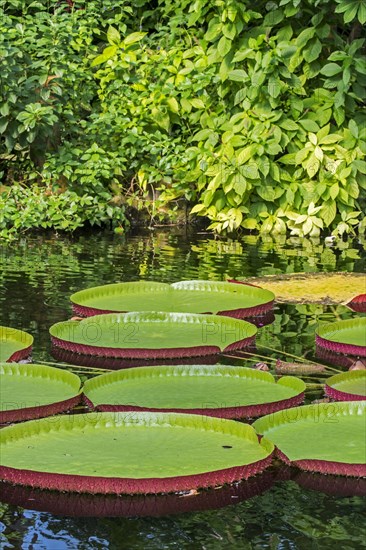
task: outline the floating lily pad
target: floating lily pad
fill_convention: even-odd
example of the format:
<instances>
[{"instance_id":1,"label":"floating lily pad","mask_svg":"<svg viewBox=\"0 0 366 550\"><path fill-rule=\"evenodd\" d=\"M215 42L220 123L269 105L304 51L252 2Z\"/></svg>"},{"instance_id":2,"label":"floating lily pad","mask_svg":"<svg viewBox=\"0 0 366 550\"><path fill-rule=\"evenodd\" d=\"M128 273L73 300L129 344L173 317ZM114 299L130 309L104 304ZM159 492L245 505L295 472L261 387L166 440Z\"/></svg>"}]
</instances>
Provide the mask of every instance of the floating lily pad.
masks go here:
<instances>
[{"instance_id":1,"label":"floating lily pad","mask_svg":"<svg viewBox=\"0 0 366 550\"><path fill-rule=\"evenodd\" d=\"M76 375L64 370L42 365L31 364L23 365L11 363L0 363L0 423L20 421L52 415L70 409L80 401L80 379Z\"/></svg>"},{"instance_id":2,"label":"floating lily pad","mask_svg":"<svg viewBox=\"0 0 366 550\"><path fill-rule=\"evenodd\" d=\"M361 356L366 357L366 317L358 318L345 320L322 324L318 327L316 335L316 344L320 347L332 351L341 353Z\"/></svg>"},{"instance_id":3,"label":"floating lily pad","mask_svg":"<svg viewBox=\"0 0 366 550\"><path fill-rule=\"evenodd\" d=\"M278 302L294 303L340 304L350 301L355 295L365 293L366 291L366 276L361 273L351 273L341 272L339 273L299 273L275 275L270 275L262 277L249 278L248 282L256 284L274 293Z\"/></svg>"},{"instance_id":4,"label":"floating lily pad","mask_svg":"<svg viewBox=\"0 0 366 550\"><path fill-rule=\"evenodd\" d=\"M133 312L129 313L99 315L78 321L68 321L55 324L50 329L53 345L77 353L95 356L134 358L168 358L207 355L238 349L250 345L254 340L257 330L255 326L245 321L223 316L158 312Z\"/></svg>"},{"instance_id":5,"label":"floating lily pad","mask_svg":"<svg viewBox=\"0 0 366 550\"><path fill-rule=\"evenodd\" d=\"M29 334L23 331L8 327L0 326L0 362L15 362L27 358L30 354L32 349L33 337Z\"/></svg>"},{"instance_id":6,"label":"floating lily pad","mask_svg":"<svg viewBox=\"0 0 366 550\"><path fill-rule=\"evenodd\" d=\"M259 443L255 431L251 426L229 420L194 415L165 413L95 413L80 415L64 415L53 418L52 424L47 418L3 428L0 432L1 456L0 479L22 485L59 490L96 493L125 493L130 494L180 491L200 487L221 485L250 477L263 470L270 464L274 446L264 438Z\"/></svg>"},{"instance_id":7,"label":"floating lily pad","mask_svg":"<svg viewBox=\"0 0 366 550\"><path fill-rule=\"evenodd\" d=\"M193 313L209 313L225 315L239 318L260 315L268 311L272 308L274 297L273 293L267 290L248 286L239 286L228 282L206 281L195 280L175 283L171 285L150 281L145 281L111 284L87 289L77 292L71 296L74 312L80 315L87 316L116 312L143 311L151 311Z\"/></svg>"},{"instance_id":8,"label":"floating lily pad","mask_svg":"<svg viewBox=\"0 0 366 550\"><path fill-rule=\"evenodd\" d=\"M352 401L348 402L322 403L304 406L281 411L258 419L253 425L259 434L263 435L275 444L281 459L304 470L331 474L366 477L366 401Z\"/></svg>"},{"instance_id":9,"label":"floating lily pad","mask_svg":"<svg viewBox=\"0 0 366 550\"><path fill-rule=\"evenodd\" d=\"M135 411L183 412L228 418L251 417L269 413L301 403L304 399L305 383L298 378L285 376L276 383L274 377L269 373L243 367L225 366L195 365L197 366L175 366L141 367L137 369L128 369L98 376L86 382L83 389L88 405L102 411Z\"/></svg>"},{"instance_id":10,"label":"floating lily pad","mask_svg":"<svg viewBox=\"0 0 366 550\"><path fill-rule=\"evenodd\" d=\"M347 372L335 375L327 379L325 386L325 393L330 397L336 400L346 401L359 400L366 400L366 370L354 370L356 371Z\"/></svg>"}]
</instances>

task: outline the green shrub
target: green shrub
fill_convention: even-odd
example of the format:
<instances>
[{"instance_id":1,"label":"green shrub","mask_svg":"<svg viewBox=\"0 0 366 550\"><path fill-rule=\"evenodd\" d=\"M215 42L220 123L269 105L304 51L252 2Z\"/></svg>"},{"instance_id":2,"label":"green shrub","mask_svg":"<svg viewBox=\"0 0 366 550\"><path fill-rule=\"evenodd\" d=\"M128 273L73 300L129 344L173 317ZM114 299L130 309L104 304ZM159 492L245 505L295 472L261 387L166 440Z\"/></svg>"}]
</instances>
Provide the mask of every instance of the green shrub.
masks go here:
<instances>
[{"instance_id":1,"label":"green shrub","mask_svg":"<svg viewBox=\"0 0 366 550\"><path fill-rule=\"evenodd\" d=\"M1 72L4 78L0 125L3 137L0 147L8 184L11 178L27 181L34 179L56 192L65 189L79 196L101 197L105 200L171 213L177 200L183 198L193 205L192 213L208 218L212 230L222 232L240 229L276 234L288 232L298 236L318 236L323 229L340 235L365 230L366 186L365 41L361 36L366 17L366 0L282 0L267 2L208 0L160 0L154 10L145 0L106 2L76 2L71 10L62 3L54 11L42 3L13 1L0 26L3 33Z\"/></svg>"}]
</instances>

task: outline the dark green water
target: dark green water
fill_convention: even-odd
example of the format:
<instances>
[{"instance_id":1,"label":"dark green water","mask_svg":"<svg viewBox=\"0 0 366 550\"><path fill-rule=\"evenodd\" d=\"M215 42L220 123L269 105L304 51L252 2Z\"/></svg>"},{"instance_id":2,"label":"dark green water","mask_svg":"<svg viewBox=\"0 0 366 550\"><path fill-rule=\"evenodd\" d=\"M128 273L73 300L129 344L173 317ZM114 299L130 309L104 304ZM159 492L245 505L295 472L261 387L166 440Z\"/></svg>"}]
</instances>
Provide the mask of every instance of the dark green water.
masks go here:
<instances>
[{"instance_id":1,"label":"dark green water","mask_svg":"<svg viewBox=\"0 0 366 550\"><path fill-rule=\"evenodd\" d=\"M103 500L90 498L69 501L57 496L47 502L36 492L21 495L4 486L0 487L4 502L0 507L0 548L68 550L79 549L178 549L182 548L205 549L318 549L338 547L346 550L363 548L366 534L364 526L365 500L360 496L366 485L346 481L325 483L326 479L277 469L248 484L240 484L235 488L204 492L199 495L177 499ZM82 288L119 281L129 281L143 278L166 282L188 279L223 279L278 273L306 271L365 271L366 255L362 243L355 241L341 242L331 248L321 243L293 239L274 241L270 238L245 237L241 240L215 239L206 234L187 233L183 230L157 231L124 237L101 233L85 234L69 239L62 237L29 237L16 245L2 247L0 254L0 324L26 330L35 337L33 360L50 360L48 328L51 324L70 317L69 295ZM314 355L314 332L318 319L346 318L353 315L344 307L298 306L276 306L274 323L261 329L257 342L297 354ZM77 512L86 515L94 509L96 514L128 513L134 517L70 517ZM69 516L52 514L48 510L68 512Z\"/></svg>"}]
</instances>

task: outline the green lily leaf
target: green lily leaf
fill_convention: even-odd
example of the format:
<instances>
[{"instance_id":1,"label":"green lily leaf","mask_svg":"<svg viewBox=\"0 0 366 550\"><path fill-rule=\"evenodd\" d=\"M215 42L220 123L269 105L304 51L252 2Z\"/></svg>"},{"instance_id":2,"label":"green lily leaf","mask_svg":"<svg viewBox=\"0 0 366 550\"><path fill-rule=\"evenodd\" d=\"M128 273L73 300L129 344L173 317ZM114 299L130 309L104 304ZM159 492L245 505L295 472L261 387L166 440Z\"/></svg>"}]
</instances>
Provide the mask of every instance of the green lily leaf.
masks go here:
<instances>
[{"instance_id":1,"label":"green lily leaf","mask_svg":"<svg viewBox=\"0 0 366 550\"><path fill-rule=\"evenodd\" d=\"M362 317L329 323L325 323L319 326L316 333L317 345L333 351L355 355L366 356L366 317Z\"/></svg>"},{"instance_id":2,"label":"green lily leaf","mask_svg":"<svg viewBox=\"0 0 366 550\"><path fill-rule=\"evenodd\" d=\"M327 379L325 389L326 394L337 400L366 400L366 370L356 370L335 375Z\"/></svg>"},{"instance_id":3,"label":"green lily leaf","mask_svg":"<svg viewBox=\"0 0 366 550\"><path fill-rule=\"evenodd\" d=\"M9 361L18 361L27 358L30 354L33 341L33 337L29 334L23 331L4 326L0 326L0 362Z\"/></svg>"},{"instance_id":4,"label":"green lily leaf","mask_svg":"<svg viewBox=\"0 0 366 550\"><path fill-rule=\"evenodd\" d=\"M246 416L256 416L284 408L302 402L306 384L299 378L284 376L277 383L270 373L243 367L216 365L153 366L125 369L99 376L89 380L85 383L83 391L89 402L99 410L155 410L206 414L228 418L238 418Z\"/></svg>"},{"instance_id":5,"label":"green lily leaf","mask_svg":"<svg viewBox=\"0 0 366 550\"><path fill-rule=\"evenodd\" d=\"M67 489L95 493L136 493L167 492L214 485L241 479L262 470L270 461L273 445L264 439L259 443L255 431L251 426L233 421L194 415L179 414L129 413L94 413L81 415L67 415L56 417L51 424L48 418L3 428L0 433L2 465L1 478L9 481L16 475L22 484L59 490Z\"/></svg>"},{"instance_id":6,"label":"green lily leaf","mask_svg":"<svg viewBox=\"0 0 366 550\"><path fill-rule=\"evenodd\" d=\"M65 370L42 365L32 364L21 365L17 364L0 363L0 423L10 422L46 416L67 410L78 403L80 396L80 380L78 376Z\"/></svg>"},{"instance_id":7,"label":"green lily leaf","mask_svg":"<svg viewBox=\"0 0 366 550\"><path fill-rule=\"evenodd\" d=\"M159 311L191 313L211 313L218 314L222 312L229 315L252 316L263 312L271 308L274 295L269 291L249 286L220 281L182 281L171 285L150 281L137 281L139 282L120 283L91 288L77 292L71 296L74 312L83 315L89 315L99 313L135 311Z\"/></svg>"},{"instance_id":8,"label":"green lily leaf","mask_svg":"<svg viewBox=\"0 0 366 550\"><path fill-rule=\"evenodd\" d=\"M127 313L98 315L79 321L69 321L57 323L50 328L50 334L54 345L73 352L107 357L152 358L177 357L201 355L210 355L224 350L228 351L241 348L252 343L257 330L254 325L245 321L224 316L158 312L131 312Z\"/></svg>"},{"instance_id":9,"label":"green lily leaf","mask_svg":"<svg viewBox=\"0 0 366 550\"><path fill-rule=\"evenodd\" d=\"M366 401L356 402L323 403L294 408L277 412L259 419L253 425L258 433L264 436L274 443L280 452L280 456L303 469L348 475L366 475L366 448L364 443L366 438Z\"/></svg>"}]
</instances>

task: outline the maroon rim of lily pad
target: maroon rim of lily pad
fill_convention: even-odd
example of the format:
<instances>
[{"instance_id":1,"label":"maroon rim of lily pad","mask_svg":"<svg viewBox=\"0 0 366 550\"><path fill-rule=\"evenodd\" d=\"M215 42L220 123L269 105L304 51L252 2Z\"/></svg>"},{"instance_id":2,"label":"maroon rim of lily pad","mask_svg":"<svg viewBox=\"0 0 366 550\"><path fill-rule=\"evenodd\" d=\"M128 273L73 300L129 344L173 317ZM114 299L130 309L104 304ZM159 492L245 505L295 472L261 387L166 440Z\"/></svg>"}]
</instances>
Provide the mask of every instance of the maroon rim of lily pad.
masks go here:
<instances>
[{"instance_id":1,"label":"maroon rim of lily pad","mask_svg":"<svg viewBox=\"0 0 366 550\"><path fill-rule=\"evenodd\" d=\"M4 466L0 466L0 479L12 483L45 489L86 493L115 494L128 494L165 493L190 490L194 488L212 487L247 479L263 471L271 464L273 452L264 459L246 465L233 467L210 472L190 475L159 478L126 478L86 476L67 474L41 472Z\"/></svg>"},{"instance_id":2,"label":"maroon rim of lily pad","mask_svg":"<svg viewBox=\"0 0 366 550\"><path fill-rule=\"evenodd\" d=\"M96 495L80 493L64 493L38 489L2 482L0 486L2 501L6 503L28 509L47 512L57 515L61 515L77 517L102 517L161 516L178 514L189 512L221 508L244 501L259 495L271 488L275 480L274 472L268 469L259 475L240 482L234 485L226 485L220 488L207 489L193 495L180 493L145 495Z\"/></svg>"},{"instance_id":3,"label":"maroon rim of lily pad","mask_svg":"<svg viewBox=\"0 0 366 550\"><path fill-rule=\"evenodd\" d=\"M366 496L366 479L364 478L339 476L326 475L308 472L304 471L300 471L293 479L297 484L304 488L327 494L331 496L345 497L360 496Z\"/></svg>"},{"instance_id":4,"label":"maroon rim of lily pad","mask_svg":"<svg viewBox=\"0 0 366 550\"><path fill-rule=\"evenodd\" d=\"M361 346L350 344L343 343L339 342L334 342L323 338L316 334L316 344L318 347L326 349L334 352L359 356L366 357L366 346Z\"/></svg>"},{"instance_id":5,"label":"maroon rim of lily pad","mask_svg":"<svg viewBox=\"0 0 366 550\"><path fill-rule=\"evenodd\" d=\"M347 303L347 306L353 310L360 313L365 313L366 311L366 294L360 294L352 299L351 301Z\"/></svg>"},{"instance_id":6,"label":"maroon rim of lily pad","mask_svg":"<svg viewBox=\"0 0 366 550\"><path fill-rule=\"evenodd\" d=\"M354 362L356 358L352 357L334 352L320 347L316 347L316 357L323 360L336 366L349 368Z\"/></svg>"},{"instance_id":7,"label":"maroon rim of lily pad","mask_svg":"<svg viewBox=\"0 0 366 550\"><path fill-rule=\"evenodd\" d=\"M254 284L246 281L241 281L234 279L228 279L227 282L235 284L240 284L244 285L258 288L262 288L261 286L257 285Z\"/></svg>"},{"instance_id":8,"label":"maroon rim of lily pad","mask_svg":"<svg viewBox=\"0 0 366 550\"><path fill-rule=\"evenodd\" d=\"M324 390L326 395L332 399L336 400L337 401L363 401L366 399L365 395L360 395L348 393L337 389L326 384Z\"/></svg>"},{"instance_id":9,"label":"maroon rim of lily pad","mask_svg":"<svg viewBox=\"0 0 366 550\"><path fill-rule=\"evenodd\" d=\"M51 349L52 356L61 362L84 366L99 367L104 369L117 370L127 368L137 368L143 366L179 365L184 364L190 365L193 364L198 364L201 362L195 357L158 359L156 360L147 358L143 359L125 359L109 357L100 357L87 355L83 355L76 353L54 346ZM220 357L217 353L212 355L205 356L202 360L202 364L215 364L219 361Z\"/></svg>"},{"instance_id":10,"label":"maroon rim of lily pad","mask_svg":"<svg viewBox=\"0 0 366 550\"><path fill-rule=\"evenodd\" d=\"M182 348L164 348L156 349L148 348L144 349L134 348L115 348L94 346L67 341L51 336L53 346L59 347L78 354L92 356L137 359L157 359L200 356L212 355L221 353L220 347L215 346L197 346ZM254 335L232 343L223 350L224 352L237 350L251 345L256 340Z\"/></svg>"},{"instance_id":11,"label":"maroon rim of lily pad","mask_svg":"<svg viewBox=\"0 0 366 550\"><path fill-rule=\"evenodd\" d=\"M257 317L246 317L246 321L251 323L255 325L258 328L271 324L275 321L275 315L273 310L269 310L265 314L256 316Z\"/></svg>"},{"instance_id":12,"label":"maroon rim of lily pad","mask_svg":"<svg viewBox=\"0 0 366 550\"><path fill-rule=\"evenodd\" d=\"M246 308L242 308L233 310L221 311L216 314L219 315L226 316L234 318L241 319L249 317L255 317L263 315L266 313L271 311L273 307L274 302L273 300L263 304L256 306ZM73 303L72 306L73 312L77 315L84 317L89 317L97 315L105 314L116 313L116 311L107 310L90 307L77 304ZM204 313L213 313L211 312L201 312ZM122 311L119 313L127 313Z\"/></svg>"},{"instance_id":13,"label":"maroon rim of lily pad","mask_svg":"<svg viewBox=\"0 0 366 550\"><path fill-rule=\"evenodd\" d=\"M17 422L45 417L68 411L81 402L81 393L68 399L51 404L32 407L21 408L12 410L0 410L0 424L3 424L11 422Z\"/></svg>"},{"instance_id":14,"label":"maroon rim of lily pad","mask_svg":"<svg viewBox=\"0 0 366 550\"><path fill-rule=\"evenodd\" d=\"M358 477L366 477L366 464L353 464L330 461L311 459L307 459L292 461L281 451L276 447L276 454L282 461L289 465L295 466L302 470L312 472L316 472L324 474Z\"/></svg>"},{"instance_id":15,"label":"maroon rim of lily pad","mask_svg":"<svg viewBox=\"0 0 366 550\"><path fill-rule=\"evenodd\" d=\"M32 346L29 346L29 347L19 350L15 352L8 358L6 362L10 363L11 362L18 362L22 360L28 359L30 357L32 350Z\"/></svg>"},{"instance_id":16,"label":"maroon rim of lily pad","mask_svg":"<svg viewBox=\"0 0 366 550\"><path fill-rule=\"evenodd\" d=\"M269 403L255 405L231 407L213 408L195 408L189 409L185 408L157 408L141 407L134 405L117 405L103 404L95 406L89 398L83 395L83 399L85 403L90 409L103 412L167 412L193 414L229 419L248 418L256 417L272 413L280 410L285 409L301 404L304 400L304 391L302 393L291 398Z\"/></svg>"}]
</instances>

